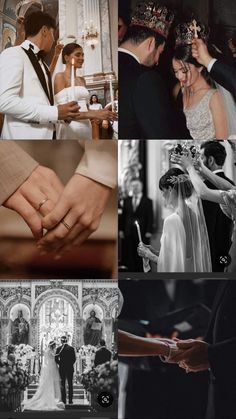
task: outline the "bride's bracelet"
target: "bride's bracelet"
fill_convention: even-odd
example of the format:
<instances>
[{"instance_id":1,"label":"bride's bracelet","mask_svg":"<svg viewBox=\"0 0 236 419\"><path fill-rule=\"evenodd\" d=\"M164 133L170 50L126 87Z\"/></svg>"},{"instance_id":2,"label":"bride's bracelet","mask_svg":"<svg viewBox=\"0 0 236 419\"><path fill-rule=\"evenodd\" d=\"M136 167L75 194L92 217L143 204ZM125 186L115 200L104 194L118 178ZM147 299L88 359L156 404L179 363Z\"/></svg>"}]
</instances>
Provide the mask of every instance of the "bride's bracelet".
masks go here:
<instances>
[{"instance_id":1,"label":"bride's bracelet","mask_svg":"<svg viewBox=\"0 0 236 419\"><path fill-rule=\"evenodd\" d=\"M168 354L169 355L161 355L159 356L162 362L166 363L170 362L171 356L172 358L172 353L173 345L171 345L167 342L163 342L168 348L169 349Z\"/></svg>"},{"instance_id":2,"label":"bride's bracelet","mask_svg":"<svg viewBox=\"0 0 236 419\"><path fill-rule=\"evenodd\" d=\"M164 362L168 362L169 359L171 354L171 347L168 342L163 342L164 344L168 349L168 354L166 355L161 355L160 357L163 361Z\"/></svg>"}]
</instances>

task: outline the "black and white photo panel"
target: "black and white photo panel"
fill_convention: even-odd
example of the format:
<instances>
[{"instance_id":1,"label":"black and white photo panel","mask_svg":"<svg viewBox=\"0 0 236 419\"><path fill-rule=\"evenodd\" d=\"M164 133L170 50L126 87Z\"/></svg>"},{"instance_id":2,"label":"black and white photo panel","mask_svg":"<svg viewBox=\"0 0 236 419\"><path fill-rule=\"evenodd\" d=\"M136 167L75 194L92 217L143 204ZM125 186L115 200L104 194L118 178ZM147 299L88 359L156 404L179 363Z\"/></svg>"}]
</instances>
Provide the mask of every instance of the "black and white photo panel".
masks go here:
<instances>
[{"instance_id":1,"label":"black and white photo panel","mask_svg":"<svg viewBox=\"0 0 236 419\"><path fill-rule=\"evenodd\" d=\"M236 271L235 252L236 240L234 226L236 210L236 189L235 148L236 144L234 140L225 141L213 140L206 141L194 140L150 140L146 141L132 140L121 140L119 144L119 278L158 278L161 274L181 273L221 275L224 271L231 275Z\"/></svg>"}]
</instances>

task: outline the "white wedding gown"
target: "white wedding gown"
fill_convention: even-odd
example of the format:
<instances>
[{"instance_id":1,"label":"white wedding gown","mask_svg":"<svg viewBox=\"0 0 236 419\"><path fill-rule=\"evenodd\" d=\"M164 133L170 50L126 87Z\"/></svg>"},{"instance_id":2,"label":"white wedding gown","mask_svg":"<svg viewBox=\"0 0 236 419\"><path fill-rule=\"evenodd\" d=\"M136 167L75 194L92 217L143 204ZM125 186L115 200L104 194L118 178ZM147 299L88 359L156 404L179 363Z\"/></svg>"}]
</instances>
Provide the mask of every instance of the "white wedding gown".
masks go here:
<instances>
[{"instance_id":1,"label":"white wedding gown","mask_svg":"<svg viewBox=\"0 0 236 419\"><path fill-rule=\"evenodd\" d=\"M203 232L205 229L205 220L196 221L198 216L192 208L192 229L188 231L188 236L186 233L186 229L182 219L178 212L174 212L164 220L163 230L161 238L161 244L159 256L157 258L157 272L211 272L212 270L211 266L209 245L208 236Z\"/></svg>"},{"instance_id":2,"label":"white wedding gown","mask_svg":"<svg viewBox=\"0 0 236 419\"><path fill-rule=\"evenodd\" d=\"M57 124L57 139L61 140L65 140L92 139L92 127L91 123L89 119L83 119L85 120L73 121L67 123L63 121ZM75 99L78 103L80 107L80 112L87 112L88 110L87 104L89 97L89 92L85 86L75 86ZM72 97L71 93L71 86L62 90L54 96L55 103L56 105L63 104L70 102Z\"/></svg>"},{"instance_id":3,"label":"white wedding gown","mask_svg":"<svg viewBox=\"0 0 236 419\"><path fill-rule=\"evenodd\" d=\"M55 352L50 349L46 349L44 357L44 363L42 367L41 372L39 383L37 390L33 397L27 401L24 405L24 410L40 410L44 411L63 410L65 406L61 399L60 377L58 367L55 360Z\"/></svg>"}]
</instances>

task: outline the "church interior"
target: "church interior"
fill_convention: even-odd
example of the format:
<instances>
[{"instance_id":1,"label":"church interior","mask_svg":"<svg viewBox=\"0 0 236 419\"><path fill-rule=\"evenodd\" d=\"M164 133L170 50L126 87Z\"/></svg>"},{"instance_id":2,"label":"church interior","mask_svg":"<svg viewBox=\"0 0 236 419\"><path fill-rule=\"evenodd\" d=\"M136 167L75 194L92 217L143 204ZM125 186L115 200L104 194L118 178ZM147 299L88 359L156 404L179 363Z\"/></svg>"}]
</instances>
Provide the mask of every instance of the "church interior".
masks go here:
<instances>
[{"instance_id":1,"label":"church interior","mask_svg":"<svg viewBox=\"0 0 236 419\"><path fill-rule=\"evenodd\" d=\"M165 6L175 13L175 19L166 44L165 49L160 58L158 66L158 70L168 85L171 95L176 82L171 63L175 44L173 28L179 23L189 21L195 18L198 21L203 23L209 30L209 37L208 46L211 45L211 51L214 56L234 65L235 56L233 56L236 44L236 17L235 4L234 0L226 0L223 2L220 0L162 0L157 3ZM140 0L119 0L119 24L121 36L118 40L121 42L125 29L130 22L130 14Z\"/></svg>"},{"instance_id":2,"label":"church interior","mask_svg":"<svg viewBox=\"0 0 236 419\"><path fill-rule=\"evenodd\" d=\"M152 200L153 216L152 233L150 243L155 249L160 249L160 240L163 227L163 222L169 213L167 208L163 205L163 200L161 192L158 186L159 180L163 174L167 172L167 170L176 165L170 161L170 152L178 143L183 145L187 143L189 148L192 144L200 148L200 140L162 140L158 141L152 140L147 141L127 140L119 140L119 165L118 169L119 177L119 231L122 231L122 219L124 200L128 197L132 196L132 192L131 183L134 178L139 179L143 185L143 195ZM235 151L235 139L225 144L227 155L224 166L224 170L227 176L231 179L236 180ZM119 266L120 272L127 270L127 265L124 239L119 234ZM138 234L136 230L136 237L138 240ZM137 256L137 260L141 259Z\"/></svg>"},{"instance_id":3,"label":"church interior","mask_svg":"<svg viewBox=\"0 0 236 419\"><path fill-rule=\"evenodd\" d=\"M42 10L52 15L56 20L57 24L57 28L54 35L55 42L51 51L46 60L47 64L50 65L55 54L55 48L58 43L64 45L71 42L76 42L81 45L84 51L84 64L82 69L78 71L77 75L85 78L90 97L95 94L103 108L110 103L113 95L117 97L118 82L117 35L117 27L113 24L117 19L118 8L117 7L117 1L111 0L90 0L86 1L80 0L72 0L68 1L64 0L26 0L22 1L12 0L2 0L0 4L0 51L15 45L21 44L24 40L24 31L20 23L20 18L35 10ZM93 121L93 139L105 138L110 139L114 133L115 129L111 124L104 123L99 125Z\"/></svg>"},{"instance_id":4,"label":"church interior","mask_svg":"<svg viewBox=\"0 0 236 419\"><path fill-rule=\"evenodd\" d=\"M74 376L73 380L74 392L74 397L73 401L74 407L84 409L89 416L91 412L91 396L81 382L82 373L91 371L94 366L95 353L99 346L100 339L104 339L107 348L111 353L111 361L116 359L117 353L117 328L118 292L117 285L111 281L104 280L100 282L91 280L55 280L44 281L40 280L25 281L2 281L0 293L0 332L1 360L6 354L13 353L16 361L20 360L22 368L29 374L29 383L24 392L22 400L31 398L37 390L40 372L43 364L45 351L50 341L55 341L58 347L62 336L67 336L68 344L75 348L76 360L74 366ZM92 317L100 327L94 328L89 327Z\"/></svg>"}]
</instances>

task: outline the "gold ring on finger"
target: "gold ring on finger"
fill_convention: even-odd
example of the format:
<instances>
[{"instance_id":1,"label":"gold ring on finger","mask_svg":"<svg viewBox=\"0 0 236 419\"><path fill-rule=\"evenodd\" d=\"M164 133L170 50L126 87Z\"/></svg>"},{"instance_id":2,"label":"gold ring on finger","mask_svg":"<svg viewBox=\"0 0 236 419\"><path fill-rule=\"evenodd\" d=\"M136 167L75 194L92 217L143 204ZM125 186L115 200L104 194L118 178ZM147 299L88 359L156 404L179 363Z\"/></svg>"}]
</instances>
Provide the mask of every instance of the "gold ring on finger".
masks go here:
<instances>
[{"instance_id":1,"label":"gold ring on finger","mask_svg":"<svg viewBox=\"0 0 236 419\"><path fill-rule=\"evenodd\" d=\"M45 198L40 202L38 206L38 210L40 210L40 209L48 200L47 196L46 198Z\"/></svg>"},{"instance_id":2,"label":"gold ring on finger","mask_svg":"<svg viewBox=\"0 0 236 419\"><path fill-rule=\"evenodd\" d=\"M66 223L65 220L62 220L61 222L67 230L71 230L71 226L70 228L69 224Z\"/></svg>"}]
</instances>

